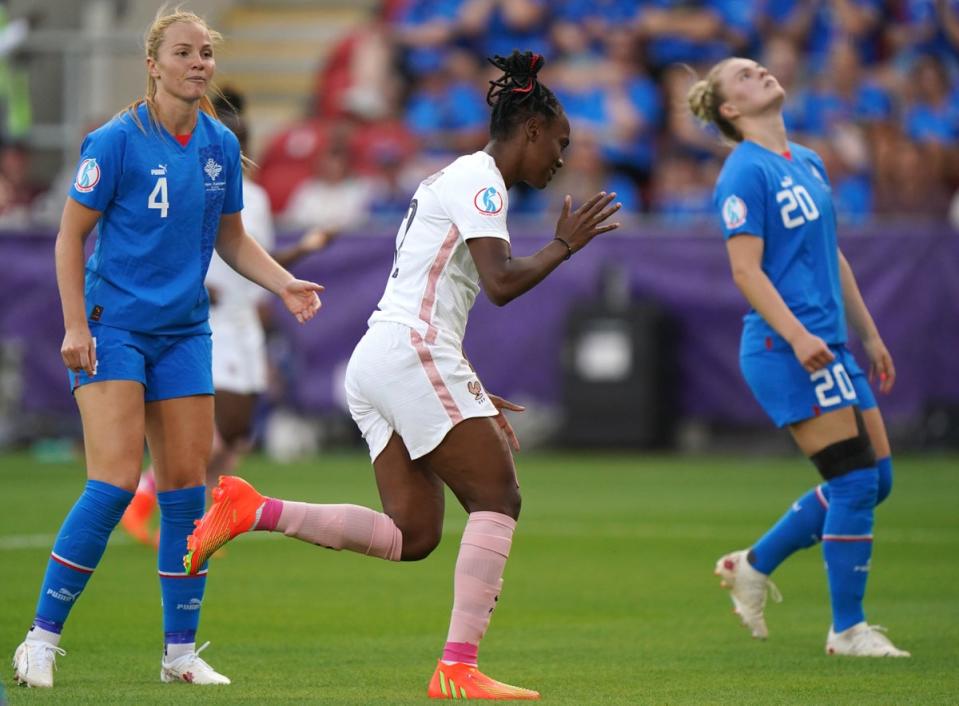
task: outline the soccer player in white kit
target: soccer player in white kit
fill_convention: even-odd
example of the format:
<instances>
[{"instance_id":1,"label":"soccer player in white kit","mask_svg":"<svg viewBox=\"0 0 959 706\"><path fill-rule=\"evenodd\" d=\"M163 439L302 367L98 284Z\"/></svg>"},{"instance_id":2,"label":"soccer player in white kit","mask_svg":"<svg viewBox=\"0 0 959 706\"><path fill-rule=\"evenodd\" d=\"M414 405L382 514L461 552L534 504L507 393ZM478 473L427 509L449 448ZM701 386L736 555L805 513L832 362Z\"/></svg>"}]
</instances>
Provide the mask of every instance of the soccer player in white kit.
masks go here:
<instances>
[{"instance_id":1,"label":"soccer player in white kit","mask_svg":"<svg viewBox=\"0 0 959 706\"><path fill-rule=\"evenodd\" d=\"M521 501L510 445L519 446L501 409L523 409L487 392L462 351L467 316L481 285L494 304L503 305L530 289L594 237L619 226L605 221L620 208L614 195L601 192L574 211L567 195L554 238L531 257L512 257L506 221L509 187L521 181L543 189L563 164L562 153L569 143L570 125L553 93L536 79L544 60L538 54L514 52L510 57L490 60L504 74L492 83L487 99L492 107L490 141L483 151L461 157L420 184L397 235L394 260L383 296L349 362L345 382L350 411L368 443L384 513L353 505L315 505L264 497L239 477L223 476L214 492L214 503L190 539L185 565L192 572L233 536L251 530L278 531L321 546L350 550L394 561L425 559L441 540L446 483L469 514L455 569L453 610L446 645L427 691L432 698L538 699L538 692L497 682L477 670L477 650L497 601Z\"/></svg>"}]
</instances>

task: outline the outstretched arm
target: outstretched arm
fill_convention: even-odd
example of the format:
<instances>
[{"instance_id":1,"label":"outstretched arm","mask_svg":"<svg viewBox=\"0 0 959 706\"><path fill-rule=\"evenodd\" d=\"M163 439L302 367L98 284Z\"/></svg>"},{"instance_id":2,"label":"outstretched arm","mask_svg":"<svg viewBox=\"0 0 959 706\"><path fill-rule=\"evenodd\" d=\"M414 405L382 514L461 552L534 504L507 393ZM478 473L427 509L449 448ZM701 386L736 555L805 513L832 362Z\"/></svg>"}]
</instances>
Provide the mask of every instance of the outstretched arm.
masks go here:
<instances>
[{"instance_id":1,"label":"outstretched arm","mask_svg":"<svg viewBox=\"0 0 959 706\"><path fill-rule=\"evenodd\" d=\"M617 194L600 192L575 211L571 213L571 197L566 197L562 214L557 224L556 237L532 256L513 258L509 243L503 239L491 237L471 238L467 242L487 296L496 306L503 306L539 283L563 261L582 248L595 236L619 228L619 223L602 224L619 209L621 204L609 205Z\"/></svg>"},{"instance_id":2,"label":"outstretched arm","mask_svg":"<svg viewBox=\"0 0 959 706\"><path fill-rule=\"evenodd\" d=\"M318 294L324 288L316 283L296 279L273 259L256 241L245 232L239 212L222 216L216 247L218 253L227 264L240 274L282 298L289 311L302 323L311 318L321 306Z\"/></svg>"}]
</instances>

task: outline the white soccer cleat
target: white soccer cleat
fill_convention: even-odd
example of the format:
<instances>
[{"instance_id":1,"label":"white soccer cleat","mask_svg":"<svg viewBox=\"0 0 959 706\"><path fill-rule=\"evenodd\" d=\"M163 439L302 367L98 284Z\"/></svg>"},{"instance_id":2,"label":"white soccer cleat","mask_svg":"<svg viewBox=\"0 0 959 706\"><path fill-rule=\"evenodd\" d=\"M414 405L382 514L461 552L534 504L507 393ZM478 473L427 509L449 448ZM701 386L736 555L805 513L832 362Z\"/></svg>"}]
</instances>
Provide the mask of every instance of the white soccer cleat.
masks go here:
<instances>
[{"instance_id":1,"label":"white soccer cleat","mask_svg":"<svg viewBox=\"0 0 959 706\"><path fill-rule=\"evenodd\" d=\"M758 571L750 565L747 559L748 550L741 550L724 555L717 562L713 575L721 577L721 587L729 589L735 612L745 627L750 630L753 638L765 639L769 636L764 617L764 609L768 592L775 602L782 602L782 596L777 587L769 580L768 576Z\"/></svg>"},{"instance_id":2,"label":"white soccer cleat","mask_svg":"<svg viewBox=\"0 0 959 706\"><path fill-rule=\"evenodd\" d=\"M910 657L911 653L896 647L884 633L887 629L877 625L870 625L863 621L839 633L835 633L831 626L828 634L825 651L830 655L862 656L867 657Z\"/></svg>"},{"instance_id":3,"label":"white soccer cleat","mask_svg":"<svg viewBox=\"0 0 959 706\"><path fill-rule=\"evenodd\" d=\"M226 685L231 683L230 679L214 670L209 664L199 657L199 653L211 644L207 642L194 652L186 654L169 661L164 657L161 662L161 681L165 683L176 682L185 682L200 685Z\"/></svg>"},{"instance_id":4,"label":"white soccer cleat","mask_svg":"<svg viewBox=\"0 0 959 706\"><path fill-rule=\"evenodd\" d=\"M13 666L15 671L14 678L16 683L32 687L49 688L53 686L53 672L56 667L55 659L57 654L66 655L66 651L59 647L40 640L27 639L16 648L13 660Z\"/></svg>"}]
</instances>

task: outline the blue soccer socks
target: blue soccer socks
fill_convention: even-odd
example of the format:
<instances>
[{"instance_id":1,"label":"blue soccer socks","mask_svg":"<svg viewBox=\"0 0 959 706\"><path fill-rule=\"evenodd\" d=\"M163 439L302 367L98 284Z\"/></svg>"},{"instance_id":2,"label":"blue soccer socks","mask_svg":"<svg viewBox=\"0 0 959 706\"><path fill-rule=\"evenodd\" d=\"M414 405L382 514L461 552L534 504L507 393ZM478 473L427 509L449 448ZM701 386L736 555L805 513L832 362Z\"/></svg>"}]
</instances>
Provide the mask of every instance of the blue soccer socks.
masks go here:
<instances>
[{"instance_id":1,"label":"blue soccer socks","mask_svg":"<svg viewBox=\"0 0 959 706\"><path fill-rule=\"evenodd\" d=\"M877 461L878 478L877 501L877 505L881 503L890 495L893 483L893 468L891 455Z\"/></svg>"},{"instance_id":2,"label":"blue soccer socks","mask_svg":"<svg viewBox=\"0 0 959 706\"><path fill-rule=\"evenodd\" d=\"M823 554L825 559L832 606L834 631L839 633L866 619L862 607L868 575L872 547L874 510L878 493L878 472L874 467L850 472L827 482L830 497L823 530Z\"/></svg>"},{"instance_id":3,"label":"blue soccer socks","mask_svg":"<svg viewBox=\"0 0 959 706\"><path fill-rule=\"evenodd\" d=\"M753 546L749 559L752 566L762 573L769 575L792 554L800 549L808 548L821 541L830 496L829 483L823 483L810 490L795 502L777 523ZM877 461L878 475L877 506L891 493L893 478L892 457L886 457Z\"/></svg>"},{"instance_id":4,"label":"blue soccer socks","mask_svg":"<svg viewBox=\"0 0 959 706\"><path fill-rule=\"evenodd\" d=\"M102 557L112 531L119 521L133 494L119 487L95 480L88 480L84 490L63 522L52 551L38 600L35 624L41 629L51 633L59 633L70 612Z\"/></svg>"},{"instance_id":5,"label":"blue soccer socks","mask_svg":"<svg viewBox=\"0 0 959 706\"><path fill-rule=\"evenodd\" d=\"M198 625L206 581L206 566L195 576L188 576L184 569L182 557L187 553L186 541L194 526L194 520L202 518L205 501L205 485L157 493L157 499L161 514L158 566L160 579L163 611L164 641L169 654L171 645L193 646ZM179 648L172 648L176 653Z\"/></svg>"},{"instance_id":6,"label":"blue soccer socks","mask_svg":"<svg viewBox=\"0 0 959 706\"><path fill-rule=\"evenodd\" d=\"M749 559L752 566L763 574L769 575L787 558L797 550L810 547L820 541L828 504L821 491L821 486L817 486L798 499L778 522L753 546Z\"/></svg>"}]
</instances>

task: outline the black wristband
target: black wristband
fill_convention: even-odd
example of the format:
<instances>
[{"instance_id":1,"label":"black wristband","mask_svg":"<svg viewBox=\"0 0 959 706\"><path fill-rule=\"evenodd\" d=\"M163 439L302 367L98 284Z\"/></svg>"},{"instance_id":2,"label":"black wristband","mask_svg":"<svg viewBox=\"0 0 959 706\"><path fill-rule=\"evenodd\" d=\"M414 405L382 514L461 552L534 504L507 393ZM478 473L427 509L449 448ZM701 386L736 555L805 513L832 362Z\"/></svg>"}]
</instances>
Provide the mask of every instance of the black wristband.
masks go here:
<instances>
[{"instance_id":1,"label":"black wristband","mask_svg":"<svg viewBox=\"0 0 959 706\"><path fill-rule=\"evenodd\" d=\"M564 261L570 259L573 253L572 249L568 242L558 236L553 239L558 241L564 245L567 249L567 253L565 257L564 256Z\"/></svg>"}]
</instances>

